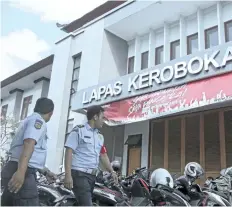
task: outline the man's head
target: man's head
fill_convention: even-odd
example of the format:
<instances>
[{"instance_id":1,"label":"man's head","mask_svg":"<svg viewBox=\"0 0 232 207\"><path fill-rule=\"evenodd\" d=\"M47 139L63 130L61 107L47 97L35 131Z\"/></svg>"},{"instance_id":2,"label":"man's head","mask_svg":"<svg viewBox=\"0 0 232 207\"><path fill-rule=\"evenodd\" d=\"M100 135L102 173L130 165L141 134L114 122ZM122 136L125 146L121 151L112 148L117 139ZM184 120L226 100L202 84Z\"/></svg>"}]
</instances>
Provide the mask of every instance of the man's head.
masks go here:
<instances>
[{"instance_id":1,"label":"man's head","mask_svg":"<svg viewBox=\"0 0 232 207\"><path fill-rule=\"evenodd\" d=\"M54 108L54 104L52 100L47 98L39 98L36 102L35 109L34 107L34 112L36 112L40 114L47 123L50 119L53 113Z\"/></svg>"},{"instance_id":2,"label":"man's head","mask_svg":"<svg viewBox=\"0 0 232 207\"><path fill-rule=\"evenodd\" d=\"M102 128L102 127L104 123L104 110L101 106L97 105L93 105L95 106L90 106L87 110L87 118L90 123L96 128L98 128L96 129Z\"/></svg>"}]
</instances>

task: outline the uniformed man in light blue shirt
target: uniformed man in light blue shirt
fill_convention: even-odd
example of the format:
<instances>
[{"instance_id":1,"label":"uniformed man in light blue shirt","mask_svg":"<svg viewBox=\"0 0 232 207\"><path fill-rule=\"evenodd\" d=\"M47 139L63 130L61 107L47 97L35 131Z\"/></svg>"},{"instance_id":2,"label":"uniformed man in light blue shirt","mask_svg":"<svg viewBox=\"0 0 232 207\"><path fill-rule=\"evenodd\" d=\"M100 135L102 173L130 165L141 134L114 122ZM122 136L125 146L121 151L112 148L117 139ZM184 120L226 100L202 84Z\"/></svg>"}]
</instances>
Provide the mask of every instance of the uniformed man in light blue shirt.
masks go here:
<instances>
[{"instance_id":1,"label":"uniformed man in light blue shirt","mask_svg":"<svg viewBox=\"0 0 232 207\"><path fill-rule=\"evenodd\" d=\"M34 113L26 118L21 122L13 139L10 150L10 161L6 164L1 173L2 185L5 189L1 198L1 205L6 206L38 206L39 204L37 188L36 183L36 170L39 170L46 175L50 177L55 177L55 174L49 171L45 166L47 151L47 128L46 124L50 119L53 113L54 107L53 101L47 98L41 98L37 100L34 110Z\"/></svg>"},{"instance_id":2,"label":"uniformed man in light blue shirt","mask_svg":"<svg viewBox=\"0 0 232 207\"><path fill-rule=\"evenodd\" d=\"M106 170L111 173L117 183L117 175L113 170L107 155L106 149L104 145L104 138L99 129L103 126L104 120L104 109L100 106L92 106L87 109L87 115L88 121L85 125L81 126L77 126L73 129L69 135L65 144L66 149L65 158L65 185L68 189L72 189L75 195L80 206L92 206L92 196L93 190L95 185L96 175L98 171L99 161Z\"/></svg>"}]
</instances>

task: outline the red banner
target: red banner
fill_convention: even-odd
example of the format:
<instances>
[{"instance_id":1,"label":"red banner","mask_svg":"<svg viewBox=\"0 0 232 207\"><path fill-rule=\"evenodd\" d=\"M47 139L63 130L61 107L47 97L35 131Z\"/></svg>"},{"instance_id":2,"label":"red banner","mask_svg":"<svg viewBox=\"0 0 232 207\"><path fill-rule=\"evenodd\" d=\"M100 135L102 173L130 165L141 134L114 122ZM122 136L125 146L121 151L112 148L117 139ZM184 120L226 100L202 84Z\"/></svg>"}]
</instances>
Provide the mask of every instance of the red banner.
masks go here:
<instances>
[{"instance_id":1,"label":"red banner","mask_svg":"<svg viewBox=\"0 0 232 207\"><path fill-rule=\"evenodd\" d=\"M228 100L232 100L232 73L231 73L220 76L217 76L212 78L190 83L175 87L139 96L115 102L109 104L104 106L106 119L106 124L111 125L117 125L131 123L155 118L183 111L216 103L221 102Z\"/></svg>"}]
</instances>

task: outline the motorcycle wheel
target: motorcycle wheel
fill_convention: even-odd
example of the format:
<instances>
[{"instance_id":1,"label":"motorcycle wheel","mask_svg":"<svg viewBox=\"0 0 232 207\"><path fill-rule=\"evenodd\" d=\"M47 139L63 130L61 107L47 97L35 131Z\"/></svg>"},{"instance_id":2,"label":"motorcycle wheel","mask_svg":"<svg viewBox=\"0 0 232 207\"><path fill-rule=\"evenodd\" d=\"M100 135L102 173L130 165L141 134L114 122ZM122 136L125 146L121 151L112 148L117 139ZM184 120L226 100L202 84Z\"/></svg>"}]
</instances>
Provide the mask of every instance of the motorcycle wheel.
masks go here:
<instances>
[{"instance_id":1,"label":"motorcycle wheel","mask_svg":"<svg viewBox=\"0 0 232 207\"><path fill-rule=\"evenodd\" d=\"M39 204L39 206L48 206L45 201L40 201Z\"/></svg>"}]
</instances>

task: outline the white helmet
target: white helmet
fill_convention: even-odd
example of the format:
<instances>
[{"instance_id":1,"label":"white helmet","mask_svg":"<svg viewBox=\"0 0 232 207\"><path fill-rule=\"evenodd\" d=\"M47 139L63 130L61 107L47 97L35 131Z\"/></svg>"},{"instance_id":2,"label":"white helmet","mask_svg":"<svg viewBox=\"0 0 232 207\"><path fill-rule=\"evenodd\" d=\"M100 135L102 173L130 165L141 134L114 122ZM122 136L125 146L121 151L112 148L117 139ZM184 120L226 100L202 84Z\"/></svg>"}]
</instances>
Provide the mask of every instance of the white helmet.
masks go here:
<instances>
[{"instance_id":1,"label":"white helmet","mask_svg":"<svg viewBox=\"0 0 232 207\"><path fill-rule=\"evenodd\" d=\"M203 175L204 175L204 171L200 164L199 164L195 162L192 162L188 163L185 167L184 174L187 176L189 176L193 178L197 178Z\"/></svg>"},{"instance_id":2,"label":"white helmet","mask_svg":"<svg viewBox=\"0 0 232 207\"><path fill-rule=\"evenodd\" d=\"M162 185L169 186L167 187L173 188L174 184L173 179L169 172L165 169L161 168L154 170L151 175L150 180L150 186L153 187L158 187L156 186L160 184Z\"/></svg>"}]
</instances>

